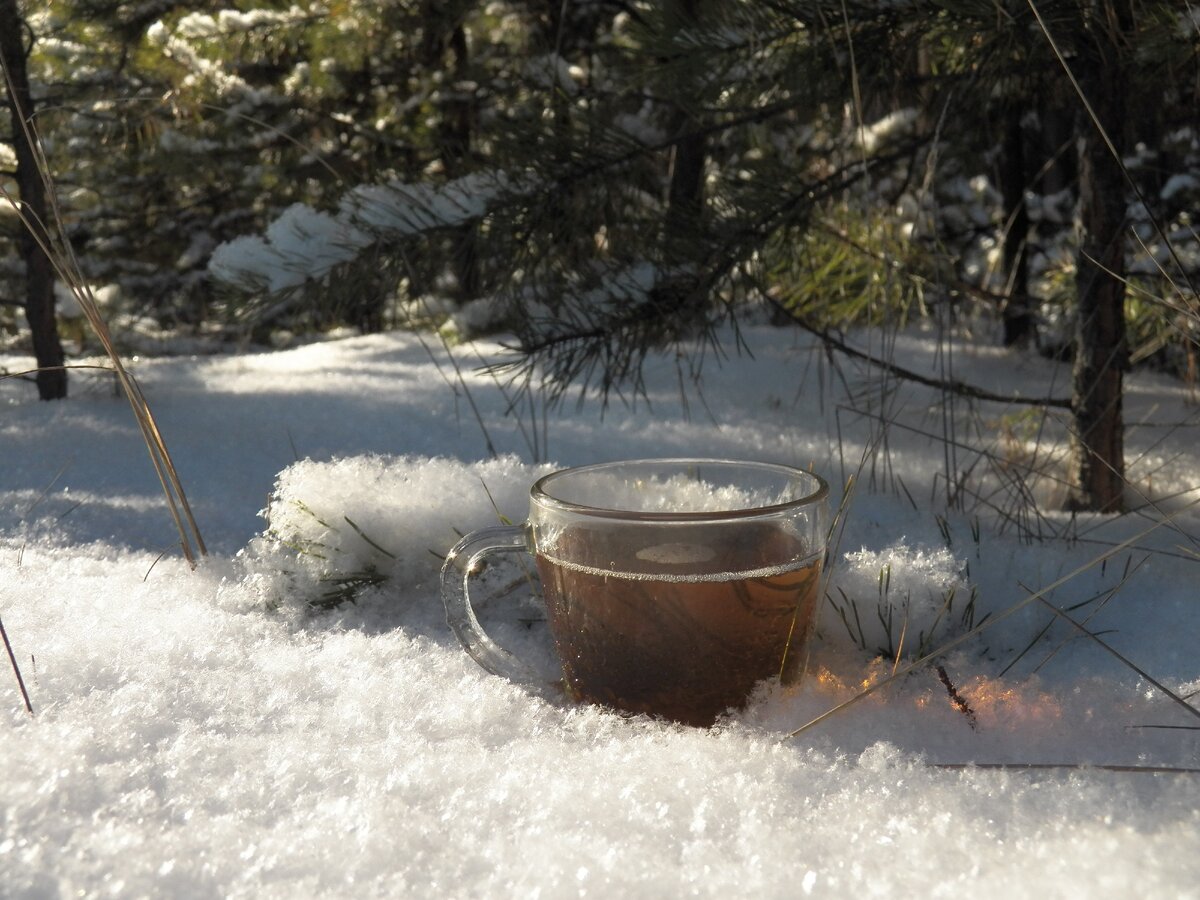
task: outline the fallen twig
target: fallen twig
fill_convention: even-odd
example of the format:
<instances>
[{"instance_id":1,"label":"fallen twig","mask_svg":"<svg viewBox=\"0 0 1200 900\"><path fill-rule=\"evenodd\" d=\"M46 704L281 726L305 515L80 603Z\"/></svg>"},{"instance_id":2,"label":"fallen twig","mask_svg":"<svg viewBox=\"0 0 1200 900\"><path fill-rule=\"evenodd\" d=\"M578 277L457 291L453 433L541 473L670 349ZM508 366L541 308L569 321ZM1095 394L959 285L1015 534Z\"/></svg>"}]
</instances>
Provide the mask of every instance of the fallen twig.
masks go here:
<instances>
[{"instance_id":1,"label":"fallen twig","mask_svg":"<svg viewBox=\"0 0 1200 900\"><path fill-rule=\"evenodd\" d=\"M958 711L962 713L967 720L972 730L977 730L977 720L975 712L964 697L960 694L942 665L936 665L936 671L939 679L946 689L952 703Z\"/></svg>"}]
</instances>

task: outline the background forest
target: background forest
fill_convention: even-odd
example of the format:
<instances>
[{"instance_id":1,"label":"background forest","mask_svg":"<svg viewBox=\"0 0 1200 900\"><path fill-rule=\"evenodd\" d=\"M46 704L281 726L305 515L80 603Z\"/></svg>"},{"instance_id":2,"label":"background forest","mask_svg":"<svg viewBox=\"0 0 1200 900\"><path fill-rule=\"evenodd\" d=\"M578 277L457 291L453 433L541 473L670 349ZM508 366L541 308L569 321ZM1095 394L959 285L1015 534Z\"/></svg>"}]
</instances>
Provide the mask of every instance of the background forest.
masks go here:
<instances>
[{"instance_id":1,"label":"background forest","mask_svg":"<svg viewBox=\"0 0 1200 900\"><path fill-rule=\"evenodd\" d=\"M886 333L914 320L1075 361L1071 396L1022 398L1070 411L1076 468L1072 507L1115 511L1123 506L1122 375L1132 365L1153 365L1194 380L1200 245L1193 223L1200 192L1200 10L1189 3L1130 0L779 0L775 2L386 2L240 3L219 11L170 2L0 0L9 107L0 156L6 202L0 227L0 325L15 343L33 342L42 397L66 395L61 334L73 355L89 345L80 317L95 303L123 347L138 351L276 343L331 329L439 328L448 341L496 331L514 334L518 357L510 372L517 389L635 391L645 352L761 315L820 335L832 352L872 360L891 377L912 377L888 360ZM886 325L878 348L851 347L843 328ZM13 112L19 106L36 126L45 155L39 158ZM61 260L57 295L39 243L52 244ZM953 392L981 393L944 372L938 381Z\"/></svg>"},{"instance_id":2,"label":"background forest","mask_svg":"<svg viewBox=\"0 0 1200 900\"><path fill-rule=\"evenodd\" d=\"M1200 410L1195 393L1200 255L1200 4L1193 0L549 0L545 2L0 0L0 615L0 892L6 897L747 896L1195 897L1200 878L1199 656ZM524 515L532 482L550 468L653 455L776 460L825 475L835 513L810 667L798 686L765 681L749 704L705 730L574 703L485 673L451 635L439 593L441 565L463 533ZM484 569L477 615L502 647L558 673L538 587L516 563Z\"/></svg>"}]
</instances>

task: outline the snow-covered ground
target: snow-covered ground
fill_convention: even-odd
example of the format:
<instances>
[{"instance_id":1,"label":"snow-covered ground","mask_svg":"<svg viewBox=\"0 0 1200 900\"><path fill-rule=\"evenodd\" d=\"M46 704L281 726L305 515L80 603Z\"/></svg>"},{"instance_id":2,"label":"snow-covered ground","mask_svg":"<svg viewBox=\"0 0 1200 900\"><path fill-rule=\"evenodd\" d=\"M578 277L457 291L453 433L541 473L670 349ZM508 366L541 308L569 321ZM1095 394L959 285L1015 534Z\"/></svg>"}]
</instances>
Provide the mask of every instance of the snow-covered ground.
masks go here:
<instances>
[{"instance_id":1,"label":"snow-covered ground","mask_svg":"<svg viewBox=\"0 0 1200 900\"><path fill-rule=\"evenodd\" d=\"M5 897L761 896L1200 897L1200 775L1160 770L1200 768L1200 718L1033 600L1002 620L1000 616L1038 590L1178 697L1200 691L1200 518L1192 506L1200 480L1199 421L1183 385L1147 374L1131 378L1127 407L1134 513L1111 519L1059 513L1053 452L1064 431L1010 408L957 401L951 423L935 390L905 385L882 399L877 373L832 369L803 337L763 326L746 331L754 354L706 364L700 385L681 379L673 353L650 358L647 401L506 410L508 402L478 364L501 354L495 343L456 348L461 382L441 346L405 333L335 340L272 353L140 360L131 364L152 404L212 553L194 571L178 558L171 524L128 406L105 376L76 372L68 402L39 404L28 384L0 380L0 612L36 712L28 716L7 661L0 656L0 893ZM484 673L460 650L444 624L437 588L439 558L462 532L524 514L528 484L546 468L606 459L670 455L732 456L815 466L836 488L856 471L809 677L799 689L765 685L752 706L705 731L568 705ZM913 332L896 341L896 362L929 375L944 371L989 389L1064 396L1067 370L1037 358L957 345L951 358L932 336ZM895 645L906 617L905 650L950 639L988 615L998 621L939 662L898 679L796 737L786 735L893 670L874 649ZM523 596L499 596L479 611L486 625L519 652L548 665L548 639ZM304 605L365 571L377 574L352 605L314 616ZM1039 507L1016 501L1028 463L1049 473L1029 487ZM1079 764L1032 768L944 767L963 763ZM947 505L947 470L966 507ZM953 616L938 615L953 590ZM955 707L946 681L971 710Z\"/></svg>"}]
</instances>

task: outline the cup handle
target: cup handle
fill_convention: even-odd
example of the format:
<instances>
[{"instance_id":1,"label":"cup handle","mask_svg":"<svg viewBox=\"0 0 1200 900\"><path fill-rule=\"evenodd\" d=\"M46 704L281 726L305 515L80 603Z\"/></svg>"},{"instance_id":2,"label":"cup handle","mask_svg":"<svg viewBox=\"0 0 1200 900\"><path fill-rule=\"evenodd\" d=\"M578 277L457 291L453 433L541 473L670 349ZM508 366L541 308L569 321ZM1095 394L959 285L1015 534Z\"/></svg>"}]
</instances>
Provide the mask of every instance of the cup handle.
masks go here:
<instances>
[{"instance_id":1,"label":"cup handle","mask_svg":"<svg viewBox=\"0 0 1200 900\"><path fill-rule=\"evenodd\" d=\"M494 642L483 630L474 612L469 595L469 581L481 558L490 553L529 552L527 525L487 527L468 534L448 553L442 568L442 595L448 624L467 652L480 666L492 673L522 684L545 685L546 681L531 668Z\"/></svg>"}]
</instances>

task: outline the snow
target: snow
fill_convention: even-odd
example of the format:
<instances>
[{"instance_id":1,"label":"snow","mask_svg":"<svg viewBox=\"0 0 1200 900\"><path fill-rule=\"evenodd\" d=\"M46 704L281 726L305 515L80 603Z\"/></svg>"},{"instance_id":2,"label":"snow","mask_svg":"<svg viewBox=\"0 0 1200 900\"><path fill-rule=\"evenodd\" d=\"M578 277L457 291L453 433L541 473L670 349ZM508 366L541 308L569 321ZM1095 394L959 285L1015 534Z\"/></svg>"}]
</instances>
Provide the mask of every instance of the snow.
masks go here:
<instances>
[{"instance_id":1,"label":"snow","mask_svg":"<svg viewBox=\"0 0 1200 900\"><path fill-rule=\"evenodd\" d=\"M215 17L205 13L189 13L180 19L176 27L179 34L186 39L199 40L217 38L223 35L234 34L268 26L280 26L302 21L310 15L309 11L293 6L285 12L279 12L268 10L253 10L246 12L235 10L221 10Z\"/></svg>"},{"instance_id":2,"label":"snow","mask_svg":"<svg viewBox=\"0 0 1200 900\"><path fill-rule=\"evenodd\" d=\"M856 137L863 150L867 153L875 153L888 142L902 137L911 132L920 115L915 108L906 108L888 114L869 124L864 124L856 133Z\"/></svg>"},{"instance_id":3,"label":"snow","mask_svg":"<svg viewBox=\"0 0 1200 900\"><path fill-rule=\"evenodd\" d=\"M394 181L380 185L364 185L351 189L341 199L336 217L296 202L269 224L266 237L242 236L218 245L209 262L209 273L220 282L254 289L265 287L271 294L328 277L336 265L352 259L377 236L396 241L430 230L455 226L481 218L492 204L513 193L532 190L534 182L529 178L523 182L504 173L478 172L438 185Z\"/></svg>"},{"instance_id":4,"label":"snow","mask_svg":"<svg viewBox=\"0 0 1200 900\"><path fill-rule=\"evenodd\" d=\"M1115 771L1098 766L1200 768L1200 722L1145 679L1033 601L1001 617L1038 590L1177 695L1199 691L1195 409L1184 386L1156 375L1133 374L1127 402L1132 513L1123 517L1067 516L1052 505L1061 422L1030 430L1011 408L959 405L957 460L932 438L943 427L936 393L902 385L879 407L878 373L827 370L822 353L791 331L751 325L742 334L754 356L708 357L699 384L681 383L674 353L649 357L646 398L630 405L515 406L479 364L505 358L498 342L445 347L409 332L344 338L267 353L130 360L152 404L212 553L193 571L173 553L172 528L128 407L105 374L77 370L69 401L44 405L18 380L1 380L0 612L36 712L28 716L6 660L0 666L1 859L4 897L715 896L1200 897L1200 779L1194 774ZM894 424L852 488L832 570L830 597L854 599L870 633L866 651L826 604L808 678L798 689L765 684L749 707L705 731L578 706L487 674L459 649L446 627L437 592L440 558L461 532L524 516L530 482L559 466L649 455L733 456L815 467L834 487L836 509L882 414ZM920 667L792 738L789 733L891 674L896 662L870 652L887 636L877 615L886 568L888 598L911 616L902 669L949 591L997 622L938 661L972 716L955 707L936 669ZM1057 363L960 342L949 355L932 332L896 336L896 363L931 374L952 359L956 378L1029 396L1062 395L1069 376ZM533 598L499 578L479 617L499 642L544 667L552 653ZM353 605L318 613L307 607L349 574L375 572ZM1029 488L1043 500L1036 513L1013 504L1012 479L1030 462L1049 474ZM965 511L946 504L947 465L969 499ZM1061 768L943 768L961 763L1080 764ZM30 361L7 354L0 366L22 371ZM964 633L961 617L938 638Z\"/></svg>"},{"instance_id":5,"label":"snow","mask_svg":"<svg viewBox=\"0 0 1200 900\"><path fill-rule=\"evenodd\" d=\"M298 203L290 206L268 226L265 239L255 236L244 236L218 246L210 259L209 270L216 278L229 282L246 281L274 293L301 286L307 281L326 276L332 268L355 257L360 249L371 241L360 229Z\"/></svg>"},{"instance_id":6,"label":"snow","mask_svg":"<svg viewBox=\"0 0 1200 900\"><path fill-rule=\"evenodd\" d=\"M1165 201L1170 201L1181 193L1195 191L1200 185L1200 180L1188 173L1178 173L1170 176L1160 191L1160 198Z\"/></svg>"}]
</instances>

